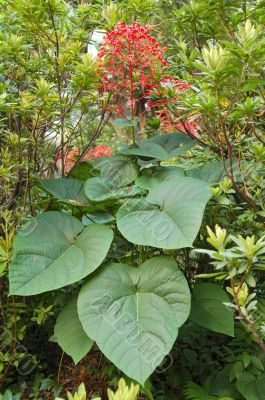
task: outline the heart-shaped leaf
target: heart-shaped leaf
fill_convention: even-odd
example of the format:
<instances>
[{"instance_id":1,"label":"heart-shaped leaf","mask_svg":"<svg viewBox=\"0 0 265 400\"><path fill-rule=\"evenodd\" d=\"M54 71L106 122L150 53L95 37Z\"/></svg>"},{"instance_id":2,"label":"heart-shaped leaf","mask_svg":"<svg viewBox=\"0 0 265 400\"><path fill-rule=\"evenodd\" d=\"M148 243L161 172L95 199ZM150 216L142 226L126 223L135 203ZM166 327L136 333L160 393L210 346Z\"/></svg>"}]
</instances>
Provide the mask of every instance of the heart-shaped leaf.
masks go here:
<instances>
[{"instance_id":1,"label":"heart-shaped leaf","mask_svg":"<svg viewBox=\"0 0 265 400\"><path fill-rule=\"evenodd\" d=\"M83 161L70 173L70 177L76 179L84 181L93 176L98 175L95 170L94 167L93 162L91 161L85 160L87 161Z\"/></svg>"},{"instance_id":2,"label":"heart-shaped leaf","mask_svg":"<svg viewBox=\"0 0 265 400\"><path fill-rule=\"evenodd\" d=\"M87 354L93 345L93 342L86 334L79 319L77 311L77 296L74 296L61 312L58 317L54 329L54 333L57 342L63 350L65 352L72 357L76 365L86 354Z\"/></svg>"},{"instance_id":3,"label":"heart-shaped leaf","mask_svg":"<svg viewBox=\"0 0 265 400\"><path fill-rule=\"evenodd\" d=\"M194 146L194 141L188 136L182 133L170 133L162 135L158 135L140 142L138 142L138 147L120 150L120 154L129 155L135 155L143 157L152 158L162 161L165 161L179 155L183 154Z\"/></svg>"},{"instance_id":4,"label":"heart-shaped leaf","mask_svg":"<svg viewBox=\"0 0 265 400\"><path fill-rule=\"evenodd\" d=\"M84 185L84 191L88 199L92 202L103 202L108 200L112 200L124 198L134 197L143 194L142 190L135 186L127 187L120 187L114 186L112 182L105 178L95 177L97 178L92 178L87 180Z\"/></svg>"},{"instance_id":5,"label":"heart-shaped leaf","mask_svg":"<svg viewBox=\"0 0 265 400\"><path fill-rule=\"evenodd\" d=\"M130 148L121 150L120 154L126 155L137 156L147 158L151 158L163 161L167 160L170 158L167 152L162 147L155 143L150 143L140 142L137 147Z\"/></svg>"},{"instance_id":6,"label":"heart-shaped leaf","mask_svg":"<svg viewBox=\"0 0 265 400\"><path fill-rule=\"evenodd\" d=\"M70 215L59 212L47 212L32 219L27 227L19 232L16 236L14 243L14 252L9 270L10 294L21 295L32 295L60 288L78 281L82 279L96 269L104 260L111 244L113 237L113 233L111 229L103 225L97 224L93 224L84 228L80 221Z\"/></svg>"},{"instance_id":7,"label":"heart-shaped leaf","mask_svg":"<svg viewBox=\"0 0 265 400\"><path fill-rule=\"evenodd\" d=\"M212 162L208 162L198 167L190 169L185 171L186 176L188 176L200 179L212 184L218 183L223 177L225 173L224 166L222 165L224 164L219 161L216 161Z\"/></svg>"},{"instance_id":8,"label":"heart-shaped leaf","mask_svg":"<svg viewBox=\"0 0 265 400\"><path fill-rule=\"evenodd\" d=\"M247 373L242 374L237 381L236 386L238 390L244 398L244 399L249 400L264 400L265 398L265 374L263 374L256 378L255 376L250 373L245 372Z\"/></svg>"},{"instance_id":9,"label":"heart-shaped leaf","mask_svg":"<svg viewBox=\"0 0 265 400\"><path fill-rule=\"evenodd\" d=\"M200 227L205 206L211 195L211 193L205 182L193 178L181 177L153 186L145 200L128 200L119 210L117 216L117 225L119 230L126 239L131 242L140 245L145 245L168 249L174 249L186 247L191 247Z\"/></svg>"},{"instance_id":10,"label":"heart-shaped leaf","mask_svg":"<svg viewBox=\"0 0 265 400\"><path fill-rule=\"evenodd\" d=\"M225 291L217 285L210 283L202 283L195 285L193 292L193 297L191 309L190 319L194 322L204 327L212 330L216 332L223 333L234 337L234 318L232 310L223 303L229 303L229 298Z\"/></svg>"},{"instance_id":11,"label":"heart-shaped leaf","mask_svg":"<svg viewBox=\"0 0 265 400\"><path fill-rule=\"evenodd\" d=\"M84 193L83 186L83 182L75 179L65 178L60 178L56 179L45 179L39 180L43 188L50 193L55 197L60 200L66 203L78 206L85 206L90 205L87 198Z\"/></svg>"},{"instance_id":12,"label":"heart-shaped leaf","mask_svg":"<svg viewBox=\"0 0 265 400\"><path fill-rule=\"evenodd\" d=\"M177 132L173 133L169 133L161 135L157 135L146 140L147 143L152 143L156 144L160 146L166 150L170 158L183 154L189 150L193 147L195 143L193 139L192 139L187 135L183 133Z\"/></svg>"},{"instance_id":13,"label":"heart-shaped leaf","mask_svg":"<svg viewBox=\"0 0 265 400\"><path fill-rule=\"evenodd\" d=\"M135 268L124 264L107 264L95 273L81 289L78 300L78 314L84 329L88 336L95 340L102 351L112 362L128 376L143 384L172 348L178 333L178 328L187 320L190 309L190 294L188 285L185 278L178 268L174 260L166 256L158 256L147 261L139 267Z\"/></svg>"},{"instance_id":14,"label":"heart-shaped leaf","mask_svg":"<svg viewBox=\"0 0 265 400\"><path fill-rule=\"evenodd\" d=\"M111 182L113 186L118 187L126 186L135 181L138 175L138 170L136 165L129 160L118 156L113 156L111 157L100 157L94 161L94 165L100 172L100 177L106 179Z\"/></svg>"},{"instance_id":15,"label":"heart-shaped leaf","mask_svg":"<svg viewBox=\"0 0 265 400\"><path fill-rule=\"evenodd\" d=\"M165 167L158 167L156 168L152 171L148 171L137 178L135 182L137 186L144 189L149 190L155 186L160 184L166 181L168 181L177 177L183 177L185 176L184 171L184 169L178 167L172 166L167 166Z\"/></svg>"},{"instance_id":16,"label":"heart-shaped leaf","mask_svg":"<svg viewBox=\"0 0 265 400\"><path fill-rule=\"evenodd\" d=\"M112 214L108 213L86 213L82 218L82 224L86 226L90 224L96 223L100 224L104 224L109 223L115 221L115 217Z\"/></svg>"}]
</instances>

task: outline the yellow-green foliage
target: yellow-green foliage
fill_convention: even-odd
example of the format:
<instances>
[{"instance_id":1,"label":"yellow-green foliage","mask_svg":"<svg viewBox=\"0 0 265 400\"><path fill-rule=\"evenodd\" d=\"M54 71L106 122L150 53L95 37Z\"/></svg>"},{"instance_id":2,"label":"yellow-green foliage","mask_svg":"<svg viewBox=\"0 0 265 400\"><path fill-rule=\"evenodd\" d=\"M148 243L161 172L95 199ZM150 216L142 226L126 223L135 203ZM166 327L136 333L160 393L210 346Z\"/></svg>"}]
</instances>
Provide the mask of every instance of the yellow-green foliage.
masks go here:
<instances>
[{"instance_id":1,"label":"yellow-green foliage","mask_svg":"<svg viewBox=\"0 0 265 400\"><path fill-rule=\"evenodd\" d=\"M136 400L140 389L139 385L134 385L132 382L130 387L127 386L125 381L122 377L119 381L118 385L118 389L114 392L110 389L107 390L109 400Z\"/></svg>"}]
</instances>

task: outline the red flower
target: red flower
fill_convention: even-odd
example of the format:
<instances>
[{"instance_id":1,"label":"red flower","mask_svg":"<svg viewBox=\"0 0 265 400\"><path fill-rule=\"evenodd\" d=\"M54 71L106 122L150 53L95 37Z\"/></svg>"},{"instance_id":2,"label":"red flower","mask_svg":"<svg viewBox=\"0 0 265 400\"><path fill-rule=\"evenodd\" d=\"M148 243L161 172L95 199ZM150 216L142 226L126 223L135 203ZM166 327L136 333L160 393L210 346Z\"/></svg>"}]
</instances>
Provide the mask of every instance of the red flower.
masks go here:
<instances>
[{"instance_id":1,"label":"red flower","mask_svg":"<svg viewBox=\"0 0 265 400\"><path fill-rule=\"evenodd\" d=\"M84 157L83 156L83 160L94 160L97 158L104 156L111 156L112 154L112 149L105 145L99 145L87 151ZM69 172L75 163L78 158L80 154L78 150L74 147L69 151L70 150L65 150L64 155L64 170L67 174ZM62 169L62 153L60 149L56 154L56 158L55 163L57 167L57 168Z\"/></svg>"},{"instance_id":2,"label":"red flower","mask_svg":"<svg viewBox=\"0 0 265 400\"><path fill-rule=\"evenodd\" d=\"M190 89L190 85L185 81L176 79L171 76L165 75L165 69L168 64L163 57L163 50L157 42L155 38L148 33L150 26L143 26L137 22L128 25L121 21L111 32L107 33L98 56L99 62L99 72L103 90L113 95L117 95L112 103L107 105L108 110L119 114L124 118L128 117L126 110L129 106L132 119L136 113L136 103L144 98L149 97L145 106L147 108L139 114L140 117L148 109L155 108L160 116L162 128L172 131L176 129L183 132L187 132L187 130L192 134L196 134L197 130L197 123L186 118L184 127L177 104L180 98L186 91Z\"/></svg>"},{"instance_id":3,"label":"red flower","mask_svg":"<svg viewBox=\"0 0 265 400\"><path fill-rule=\"evenodd\" d=\"M74 147L70 150L66 149L64 151L64 157L62 157L62 152L61 149L57 152L56 157L55 163L57 168L62 169L62 158L64 159L64 170L67 174L70 171L75 162L79 155L79 151Z\"/></svg>"},{"instance_id":4,"label":"red flower","mask_svg":"<svg viewBox=\"0 0 265 400\"><path fill-rule=\"evenodd\" d=\"M122 21L111 32L107 33L98 56L100 62L99 67L103 90L106 92L119 95L129 101L129 105L133 114L135 104L148 95L150 92L160 80L160 75L162 74L167 63L163 57L163 51L155 38L148 33L149 26L143 26L137 22L127 25Z\"/></svg>"},{"instance_id":5,"label":"red flower","mask_svg":"<svg viewBox=\"0 0 265 400\"><path fill-rule=\"evenodd\" d=\"M103 156L107 157L112 155L112 149L105 145L97 145L99 146L95 146L92 150L91 148L86 154L84 158L84 160L95 160L96 158L103 157Z\"/></svg>"}]
</instances>

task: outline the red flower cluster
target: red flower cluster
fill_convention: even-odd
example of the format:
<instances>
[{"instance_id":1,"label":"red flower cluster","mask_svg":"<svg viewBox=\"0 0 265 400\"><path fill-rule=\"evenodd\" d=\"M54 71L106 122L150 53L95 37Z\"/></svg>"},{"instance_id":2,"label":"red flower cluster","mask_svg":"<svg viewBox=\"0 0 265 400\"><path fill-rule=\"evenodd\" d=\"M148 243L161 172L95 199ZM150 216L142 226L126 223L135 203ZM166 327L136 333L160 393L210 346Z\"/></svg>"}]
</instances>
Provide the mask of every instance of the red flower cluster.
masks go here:
<instances>
[{"instance_id":1,"label":"red flower cluster","mask_svg":"<svg viewBox=\"0 0 265 400\"><path fill-rule=\"evenodd\" d=\"M111 156L112 154L112 149L105 145L99 145L87 151L87 152L83 158L83 160L94 160L97 158L105 156ZM64 153L64 170L67 174L69 172L75 163L78 158L80 154L78 150L74 147L69 151L67 149ZM61 169L62 167L62 154L60 149L57 153L55 163L57 167Z\"/></svg>"},{"instance_id":2,"label":"red flower cluster","mask_svg":"<svg viewBox=\"0 0 265 400\"><path fill-rule=\"evenodd\" d=\"M55 162L56 167L60 170L62 169L62 159L64 159L64 170L67 174L70 171L76 160L79 154L79 152L74 146L71 151L67 150L65 150L62 158L62 151L61 149L56 153Z\"/></svg>"},{"instance_id":3,"label":"red flower cluster","mask_svg":"<svg viewBox=\"0 0 265 400\"><path fill-rule=\"evenodd\" d=\"M155 38L148 33L149 26L142 26L138 21L128 25L121 21L111 32L107 33L98 55L99 63L99 72L104 92L116 95L114 99L114 104L108 104L108 110L119 113L122 117L126 117L126 107L130 106L131 118L135 117L136 111L135 104L144 98L149 97L145 106L147 110L150 109L156 109L161 119L161 128L172 131L176 129L185 133L188 129L191 134L196 134L197 123L188 119L185 120L185 128L180 119L181 115L178 115L178 107L174 105L179 99L180 95L190 89L190 85L186 82L182 80L177 80L171 76L165 75L165 69L168 64L163 57L163 50L157 42ZM174 109L173 113L169 106L171 105Z\"/></svg>"},{"instance_id":4,"label":"red flower cluster","mask_svg":"<svg viewBox=\"0 0 265 400\"><path fill-rule=\"evenodd\" d=\"M104 156L107 157L112 155L112 149L105 145L98 145L100 146L95 146L94 148L89 150L86 155L85 154L84 160L94 160L96 159Z\"/></svg>"},{"instance_id":5,"label":"red flower cluster","mask_svg":"<svg viewBox=\"0 0 265 400\"><path fill-rule=\"evenodd\" d=\"M107 33L98 56L100 61L99 70L102 81L103 90L112 94L116 94L128 100L132 112L136 103L140 101L144 97L148 96L150 92L160 80L160 76L167 64L163 57L163 50L157 42L155 38L148 33L149 26L143 26L137 22L127 25L122 21L111 32Z\"/></svg>"}]
</instances>

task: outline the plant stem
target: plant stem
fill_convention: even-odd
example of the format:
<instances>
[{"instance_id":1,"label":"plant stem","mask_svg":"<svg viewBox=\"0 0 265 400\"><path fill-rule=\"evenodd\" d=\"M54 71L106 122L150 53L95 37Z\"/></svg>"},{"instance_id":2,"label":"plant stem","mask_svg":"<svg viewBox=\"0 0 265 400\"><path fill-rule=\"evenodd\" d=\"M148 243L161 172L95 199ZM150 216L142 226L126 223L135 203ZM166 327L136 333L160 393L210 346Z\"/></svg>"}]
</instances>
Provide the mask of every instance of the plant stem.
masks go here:
<instances>
[{"instance_id":1,"label":"plant stem","mask_svg":"<svg viewBox=\"0 0 265 400\"><path fill-rule=\"evenodd\" d=\"M131 129L133 142L133 146L136 147L136 143L135 132L135 126L132 126Z\"/></svg>"}]
</instances>

